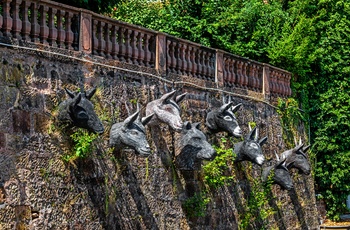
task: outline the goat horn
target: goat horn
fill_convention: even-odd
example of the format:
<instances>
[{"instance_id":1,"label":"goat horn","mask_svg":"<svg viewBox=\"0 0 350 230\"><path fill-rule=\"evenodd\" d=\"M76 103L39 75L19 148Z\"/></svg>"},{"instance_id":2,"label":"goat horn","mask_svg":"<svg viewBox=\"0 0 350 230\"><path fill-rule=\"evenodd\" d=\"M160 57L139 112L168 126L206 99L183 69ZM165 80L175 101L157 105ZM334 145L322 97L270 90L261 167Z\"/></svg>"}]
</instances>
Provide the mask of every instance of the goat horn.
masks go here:
<instances>
[{"instance_id":1,"label":"goat horn","mask_svg":"<svg viewBox=\"0 0 350 230\"><path fill-rule=\"evenodd\" d=\"M164 103L172 97L176 92L176 90L174 90L168 93L163 95L160 99L162 103Z\"/></svg>"},{"instance_id":2,"label":"goat horn","mask_svg":"<svg viewBox=\"0 0 350 230\"><path fill-rule=\"evenodd\" d=\"M254 141L258 142L256 141L258 141L259 131L258 133L258 128L256 128L256 131L254 137Z\"/></svg>"},{"instance_id":3,"label":"goat horn","mask_svg":"<svg viewBox=\"0 0 350 230\"><path fill-rule=\"evenodd\" d=\"M196 129L200 129L200 124L202 123L199 122L194 123L192 124Z\"/></svg>"},{"instance_id":4,"label":"goat horn","mask_svg":"<svg viewBox=\"0 0 350 230\"><path fill-rule=\"evenodd\" d=\"M183 125L184 128L185 126L186 130L190 130L192 127L191 123L189 121L185 121Z\"/></svg>"},{"instance_id":5,"label":"goat horn","mask_svg":"<svg viewBox=\"0 0 350 230\"><path fill-rule=\"evenodd\" d=\"M267 139L267 136L263 137L261 140L260 138L259 145L261 146L266 143Z\"/></svg>"},{"instance_id":6,"label":"goat horn","mask_svg":"<svg viewBox=\"0 0 350 230\"><path fill-rule=\"evenodd\" d=\"M76 97L75 96L74 92L70 91L69 89L65 88L66 93L72 98Z\"/></svg>"},{"instance_id":7,"label":"goat horn","mask_svg":"<svg viewBox=\"0 0 350 230\"><path fill-rule=\"evenodd\" d=\"M255 138L257 128L255 127L254 127L247 136L246 139L250 140L254 140L255 139L254 136Z\"/></svg>"},{"instance_id":8,"label":"goat horn","mask_svg":"<svg viewBox=\"0 0 350 230\"><path fill-rule=\"evenodd\" d=\"M144 117L141 119L141 123L145 126L152 118L154 114L155 113L153 113L149 115L145 117Z\"/></svg>"},{"instance_id":9,"label":"goat horn","mask_svg":"<svg viewBox=\"0 0 350 230\"><path fill-rule=\"evenodd\" d=\"M303 148L304 144L301 144L295 147L295 151L298 151Z\"/></svg>"},{"instance_id":10,"label":"goat horn","mask_svg":"<svg viewBox=\"0 0 350 230\"><path fill-rule=\"evenodd\" d=\"M136 112L130 116L125 119L124 122L124 127L126 127L132 124L138 117L140 111L138 111Z\"/></svg>"},{"instance_id":11,"label":"goat horn","mask_svg":"<svg viewBox=\"0 0 350 230\"><path fill-rule=\"evenodd\" d=\"M188 93L184 93L180 95L175 98L175 102L178 103L179 103L184 99L187 94Z\"/></svg>"},{"instance_id":12,"label":"goat horn","mask_svg":"<svg viewBox=\"0 0 350 230\"><path fill-rule=\"evenodd\" d=\"M95 87L91 89L86 92L85 93L86 98L89 100L90 100L93 95L94 95L96 91L96 87Z\"/></svg>"},{"instance_id":13,"label":"goat horn","mask_svg":"<svg viewBox=\"0 0 350 230\"><path fill-rule=\"evenodd\" d=\"M228 102L230 103L225 104L220 107L219 112L221 113L229 109L233 104L233 102Z\"/></svg>"},{"instance_id":14,"label":"goat horn","mask_svg":"<svg viewBox=\"0 0 350 230\"><path fill-rule=\"evenodd\" d=\"M308 151L311 145L306 145L308 146L304 147L302 151L305 153L307 151Z\"/></svg>"},{"instance_id":15,"label":"goat horn","mask_svg":"<svg viewBox=\"0 0 350 230\"><path fill-rule=\"evenodd\" d=\"M277 160L279 163L280 159L276 151L276 149L274 152Z\"/></svg>"},{"instance_id":16,"label":"goat horn","mask_svg":"<svg viewBox=\"0 0 350 230\"><path fill-rule=\"evenodd\" d=\"M242 105L242 103L237 104L236 106L232 106L231 108L232 112L236 112Z\"/></svg>"}]
</instances>

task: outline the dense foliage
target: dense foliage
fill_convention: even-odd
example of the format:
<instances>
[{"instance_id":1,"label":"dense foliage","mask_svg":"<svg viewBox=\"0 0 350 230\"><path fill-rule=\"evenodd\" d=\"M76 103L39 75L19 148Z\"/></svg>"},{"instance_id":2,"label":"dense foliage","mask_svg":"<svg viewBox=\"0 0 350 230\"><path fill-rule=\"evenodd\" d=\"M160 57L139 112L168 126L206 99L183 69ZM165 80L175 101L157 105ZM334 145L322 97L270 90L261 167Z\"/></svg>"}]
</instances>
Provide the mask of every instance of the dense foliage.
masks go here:
<instances>
[{"instance_id":1,"label":"dense foliage","mask_svg":"<svg viewBox=\"0 0 350 230\"><path fill-rule=\"evenodd\" d=\"M349 66L350 20L350 2L338 0L229 0L220 1L216 0L195 1L183 0L152 1L145 0L124 0L111 9L110 15L115 18L152 29L161 31L215 48L219 48L243 56L263 62L267 62L290 71L294 74L293 85L294 96L305 113L304 117L310 123L312 150L317 157L317 166L315 170L316 188L323 196L327 202L328 216L334 219L339 218L339 214L345 211L345 198L350 192L350 175L349 171L350 155L350 97Z\"/></svg>"}]
</instances>

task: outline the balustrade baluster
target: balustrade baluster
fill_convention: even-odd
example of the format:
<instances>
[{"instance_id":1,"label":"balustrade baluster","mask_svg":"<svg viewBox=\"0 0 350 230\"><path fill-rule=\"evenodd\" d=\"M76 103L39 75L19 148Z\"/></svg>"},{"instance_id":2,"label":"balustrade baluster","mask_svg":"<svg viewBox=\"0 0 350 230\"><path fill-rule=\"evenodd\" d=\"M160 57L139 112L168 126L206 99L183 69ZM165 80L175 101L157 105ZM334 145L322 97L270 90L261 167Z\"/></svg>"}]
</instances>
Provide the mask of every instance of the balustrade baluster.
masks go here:
<instances>
[{"instance_id":1,"label":"balustrade baluster","mask_svg":"<svg viewBox=\"0 0 350 230\"><path fill-rule=\"evenodd\" d=\"M104 29L105 23L100 21L98 23L97 30L98 46L98 55L104 57L105 57L105 55L104 53L106 44L104 36Z\"/></svg>"},{"instance_id":2,"label":"balustrade baluster","mask_svg":"<svg viewBox=\"0 0 350 230\"><path fill-rule=\"evenodd\" d=\"M98 55L98 47L99 43L98 34L98 22L97 20L93 20L92 25L93 23L92 30L92 46L93 44L92 51L93 55Z\"/></svg>"},{"instance_id":3,"label":"balustrade baluster","mask_svg":"<svg viewBox=\"0 0 350 230\"><path fill-rule=\"evenodd\" d=\"M138 58L138 52L137 45L138 41L137 40L139 33L138 31L134 30L131 35L131 48L132 52L131 56L131 60L133 64L138 65L137 56Z\"/></svg>"},{"instance_id":4,"label":"balustrade baluster","mask_svg":"<svg viewBox=\"0 0 350 230\"><path fill-rule=\"evenodd\" d=\"M183 52L182 56L183 60L183 75L187 75L188 77L188 62L187 58L188 50L188 46L187 44L183 44Z\"/></svg>"},{"instance_id":5,"label":"balustrade baluster","mask_svg":"<svg viewBox=\"0 0 350 230\"><path fill-rule=\"evenodd\" d=\"M168 38L166 41L167 46L166 51L166 64L167 70L168 72L172 72L172 56L171 58L172 48L171 43L172 43Z\"/></svg>"},{"instance_id":6,"label":"balustrade baluster","mask_svg":"<svg viewBox=\"0 0 350 230\"><path fill-rule=\"evenodd\" d=\"M202 67L202 50L198 49L196 53L197 57L197 72L196 70L197 76L195 77L199 78L202 78L202 73L201 75Z\"/></svg>"},{"instance_id":7,"label":"balustrade baluster","mask_svg":"<svg viewBox=\"0 0 350 230\"><path fill-rule=\"evenodd\" d=\"M3 18L2 13L4 12L1 12L0 17L0 36L3 36L2 30L3 22Z\"/></svg>"},{"instance_id":8,"label":"balustrade baluster","mask_svg":"<svg viewBox=\"0 0 350 230\"><path fill-rule=\"evenodd\" d=\"M117 33L119 29L119 27L115 25L112 25L111 30L111 55L113 59L118 60L119 45L118 42L118 35Z\"/></svg>"},{"instance_id":9,"label":"balustrade baluster","mask_svg":"<svg viewBox=\"0 0 350 230\"><path fill-rule=\"evenodd\" d=\"M230 86L230 82L229 78L230 80L229 64L229 58L225 56L223 58L223 82L225 87L226 87Z\"/></svg>"},{"instance_id":10,"label":"balustrade baluster","mask_svg":"<svg viewBox=\"0 0 350 230\"><path fill-rule=\"evenodd\" d=\"M203 53L203 74L204 78L202 79L207 80L209 80L210 79L209 74L209 52L205 51Z\"/></svg>"},{"instance_id":11,"label":"balustrade baluster","mask_svg":"<svg viewBox=\"0 0 350 230\"><path fill-rule=\"evenodd\" d=\"M263 72L263 68L261 66L257 66L257 92L261 92L262 90L262 82Z\"/></svg>"},{"instance_id":12,"label":"balustrade baluster","mask_svg":"<svg viewBox=\"0 0 350 230\"><path fill-rule=\"evenodd\" d=\"M7 37L11 37L12 36L11 33L13 21L10 10L11 8L10 6L11 0L3 0L3 35Z\"/></svg>"},{"instance_id":13,"label":"balustrade baluster","mask_svg":"<svg viewBox=\"0 0 350 230\"><path fill-rule=\"evenodd\" d=\"M173 49L174 49L173 51L174 65L175 63L174 68L174 73L178 74L179 72L179 43L174 41L173 44Z\"/></svg>"},{"instance_id":14,"label":"balustrade baluster","mask_svg":"<svg viewBox=\"0 0 350 230\"><path fill-rule=\"evenodd\" d=\"M28 15L29 8L31 3L27 1L23 1L22 4L21 10L21 14L23 18L22 19L22 28L21 32L22 38L23 40L30 41L30 35L31 25L29 20Z\"/></svg>"},{"instance_id":15,"label":"balustrade baluster","mask_svg":"<svg viewBox=\"0 0 350 230\"><path fill-rule=\"evenodd\" d=\"M31 22L31 30L30 34L31 38L31 41L35 43L39 43L40 41L39 36L40 30L40 26L38 22L38 16L37 3L35 2L33 2L30 8L31 10L30 20Z\"/></svg>"},{"instance_id":16,"label":"balustrade baluster","mask_svg":"<svg viewBox=\"0 0 350 230\"><path fill-rule=\"evenodd\" d=\"M241 88L242 86L243 81L242 70L242 65L243 65L242 61L237 61L237 77L236 86Z\"/></svg>"},{"instance_id":17,"label":"balustrade baluster","mask_svg":"<svg viewBox=\"0 0 350 230\"><path fill-rule=\"evenodd\" d=\"M58 10L57 13L57 46L60 48L65 48L64 42L65 40L65 32L64 23L65 17L64 19L65 11L61 10Z\"/></svg>"},{"instance_id":18,"label":"balustrade baluster","mask_svg":"<svg viewBox=\"0 0 350 230\"><path fill-rule=\"evenodd\" d=\"M71 29L73 33L73 39L72 46L74 50L79 50L79 33L80 31L79 18L77 14L74 14L72 17L71 25Z\"/></svg>"},{"instance_id":19,"label":"balustrade baluster","mask_svg":"<svg viewBox=\"0 0 350 230\"><path fill-rule=\"evenodd\" d=\"M19 8L21 3L22 3L22 0L13 0L11 4L12 10L12 15L13 19L12 24L12 34L13 38L20 39L21 39L21 36L22 22L19 16L20 10Z\"/></svg>"},{"instance_id":20,"label":"balustrade baluster","mask_svg":"<svg viewBox=\"0 0 350 230\"><path fill-rule=\"evenodd\" d=\"M56 13L57 13L57 9L51 7L49 10L49 35L48 40L50 45L54 47L57 47L57 29L55 25L55 21L57 20Z\"/></svg>"},{"instance_id":21,"label":"balustrade baluster","mask_svg":"<svg viewBox=\"0 0 350 230\"><path fill-rule=\"evenodd\" d=\"M125 37L125 28L123 27L119 27L118 33L118 37L119 49L120 51L118 56L120 61L125 62L126 58L125 60L126 47L125 42L126 42Z\"/></svg>"},{"instance_id":22,"label":"balustrade baluster","mask_svg":"<svg viewBox=\"0 0 350 230\"><path fill-rule=\"evenodd\" d=\"M47 24L47 18L48 6L44 5L41 5L39 9L40 15L40 42L45 45L46 45L50 44L48 42L49 28Z\"/></svg>"},{"instance_id":23,"label":"balustrade baluster","mask_svg":"<svg viewBox=\"0 0 350 230\"><path fill-rule=\"evenodd\" d=\"M230 66L231 77L230 81L233 88L235 86L236 78L236 70L235 66L236 64L236 60L232 58L230 61L230 64L231 68Z\"/></svg>"},{"instance_id":24,"label":"balustrade baluster","mask_svg":"<svg viewBox=\"0 0 350 230\"><path fill-rule=\"evenodd\" d=\"M208 70L210 70L209 74L211 81L214 81L215 83L215 79L216 65L216 53L210 53L210 57L209 62L210 69Z\"/></svg>"},{"instance_id":25,"label":"balustrade baluster","mask_svg":"<svg viewBox=\"0 0 350 230\"><path fill-rule=\"evenodd\" d=\"M144 39L143 41L144 34L141 32L139 32L137 38L137 48L138 52L137 57L137 61L139 65L144 66L144 50L143 43Z\"/></svg>"},{"instance_id":26,"label":"balustrade baluster","mask_svg":"<svg viewBox=\"0 0 350 230\"><path fill-rule=\"evenodd\" d=\"M194 47L193 54L193 61L194 59L193 66L193 71L192 69L193 75L194 77L198 77L198 52L199 52L197 47Z\"/></svg>"},{"instance_id":27,"label":"balustrade baluster","mask_svg":"<svg viewBox=\"0 0 350 230\"><path fill-rule=\"evenodd\" d=\"M249 65L245 62L243 62L242 69L243 82L242 83L243 88L247 89L248 82L247 69L247 65Z\"/></svg>"},{"instance_id":28,"label":"balustrade baluster","mask_svg":"<svg viewBox=\"0 0 350 230\"><path fill-rule=\"evenodd\" d=\"M149 43L148 47L150 55L150 61L149 61L151 69L152 68L154 68L155 64L155 37L151 35L149 37Z\"/></svg>"},{"instance_id":29,"label":"balustrade baluster","mask_svg":"<svg viewBox=\"0 0 350 230\"><path fill-rule=\"evenodd\" d=\"M248 83L248 89L254 91L254 83L255 85L254 74L253 65L252 63L248 63L247 65L247 69Z\"/></svg>"},{"instance_id":30,"label":"balustrade baluster","mask_svg":"<svg viewBox=\"0 0 350 230\"><path fill-rule=\"evenodd\" d=\"M177 74L182 74L183 66L183 43L177 43L177 47L176 50L178 51L177 54Z\"/></svg>"},{"instance_id":31,"label":"balustrade baluster","mask_svg":"<svg viewBox=\"0 0 350 230\"><path fill-rule=\"evenodd\" d=\"M126 28L125 31L125 40L126 52L125 54L126 58L126 62L131 63L132 63L132 58L131 60L132 54L131 39L131 35L133 31L129 28Z\"/></svg>"},{"instance_id":32,"label":"balustrade baluster","mask_svg":"<svg viewBox=\"0 0 350 230\"><path fill-rule=\"evenodd\" d=\"M73 13L69 12L66 12L65 17L65 43L66 49L72 50L74 48L72 47L74 36L73 31L71 29L72 19Z\"/></svg>"},{"instance_id":33,"label":"balustrade baluster","mask_svg":"<svg viewBox=\"0 0 350 230\"><path fill-rule=\"evenodd\" d=\"M106 57L107 59L111 59L112 58L111 54L112 50L111 33L111 25L108 23L107 22L104 28L105 45L105 51Z\"/></svg>"},{"instance_id":34,"label":"balustrade baluster","mask_svg":"<svg viewBox=\"0 0 350 230\"><path fill-rule=\"evenodd\" d=\"M289 74L287 74L286 83L287 81L287 87L288 91L287 92L287 96L291 96L292 92L290 86L291 75Z\"/></svg>"},{"instance_id":35,"label":"balustrade baluster","mask_svg":"<svg viewBox=\"0 0 350 230\"><path fill-rule=\"evenodd\" d=\"M189 46L188 53L188 69L187 67L188 71L188 75L191 77L193 77L193 73L194 57L194 48L193 46Z\"/></svg>"}]
</instances>

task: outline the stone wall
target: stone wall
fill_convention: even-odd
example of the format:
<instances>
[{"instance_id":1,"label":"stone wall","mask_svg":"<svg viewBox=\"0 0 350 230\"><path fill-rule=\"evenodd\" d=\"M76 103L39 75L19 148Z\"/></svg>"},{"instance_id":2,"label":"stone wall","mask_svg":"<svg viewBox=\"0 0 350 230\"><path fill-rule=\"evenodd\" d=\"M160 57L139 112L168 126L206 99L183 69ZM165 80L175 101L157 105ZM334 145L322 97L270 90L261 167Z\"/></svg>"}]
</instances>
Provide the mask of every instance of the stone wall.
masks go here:
<instances>
[{"instance_id":1,"label":"stone wall","mask_svg":"<svg viewBox=\"0 0 350 230\"><path fill-rule=\"evenodd\" d=\"M205 185L202 171L182 172L172 165L172 159L166 159L166 151L172 157L175 153L174 144L177 139L177 134L161 124L159 133L147 127L147 134L154 153L147 159L139 157L132 150L126 150L117 155L108 147L109 131L112 124L125 118L136 110L137 102L141 105L143 116L146 104L175 88L180 92L188 92L186 99L181 103L182 119L194 122L201 121L205 133L204 118L210 109L221 105L223 96L227 99L229 94L203 89L211 87L210 83L177 75L170 75L164 81L151 69L143 68L141 72L134 66L96 59L95 63L39 52L27 52L20 50L0 48L0 152L0 229L181 229L237 229L244 226L248 229L318 229L318 223L313 180L312 176L301 175L292 169L295 190L287 191L281 190L279 186L273 185L266 203L252 211L251 196L254 191L261 191L260 184L261 167L248 162L231 164L225 174L234 175L234 179L229 185L214 189ZM93 99L96 111L107 129L93 144L95 150L86 158L69 162L63 161L63 156L73 151L72 142L69 135L74 131L60 127L56 118L58 104L66 98L64 87L75 90L83 86L87 89L97 85L98 90ZM259 128L260 137L268 135L268 143L263 147L267 159L264 167L274 163L274 150L281 152L286 149L282 136L282 130L277 112L274 107L262 101L252 92L253 97L229 96L236 103L243 103L242 107L237 113L238 120L245 134L248 133L248 122L255 122ZM185 212L184 205L197 194L205 194L208 199L201 213ZM208 137L212 143L219 143L222 134ZM249 215L250 224L245 225L241 222ZM173 82L190 82L193 84L175 83Z\"/></svg>"}]
</instances>

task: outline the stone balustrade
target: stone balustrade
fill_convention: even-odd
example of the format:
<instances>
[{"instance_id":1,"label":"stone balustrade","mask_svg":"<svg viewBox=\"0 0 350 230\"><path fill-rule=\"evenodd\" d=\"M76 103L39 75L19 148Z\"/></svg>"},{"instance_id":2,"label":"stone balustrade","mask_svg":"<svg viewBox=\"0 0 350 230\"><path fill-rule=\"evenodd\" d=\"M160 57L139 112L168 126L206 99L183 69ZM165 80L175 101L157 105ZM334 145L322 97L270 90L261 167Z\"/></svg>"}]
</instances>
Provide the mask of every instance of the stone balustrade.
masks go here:
<instances>
[{"instance_id":1,"label":"stone balustrade","mask_svg":"<svg viewBox=\"0 0 350 230\"><path fill-rule=\"evenodd\" d=\"M216 83L218 87L223 87L227 90L238 88L264 94L267 98L271 96L278 97L288 97L292 94L290 86L291 73L264 63L261 63L219 50L206 47L196 43L181 39L162 33L116 20L85 10L46 0L31 1L17 0L3 0L0 4L0 37L20 41L19 44L26 44L30 43L39 44L44 46L81 52L89 55L102 57L108 60L112 60L155 69L164 76L171 74L182 75Z\"/></svg>"}]
</instances>

